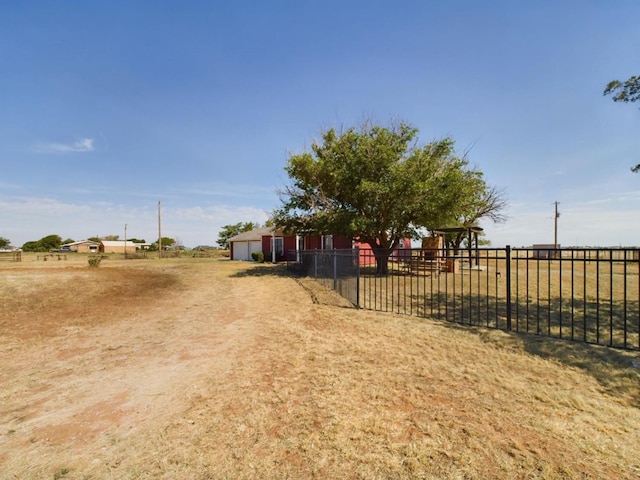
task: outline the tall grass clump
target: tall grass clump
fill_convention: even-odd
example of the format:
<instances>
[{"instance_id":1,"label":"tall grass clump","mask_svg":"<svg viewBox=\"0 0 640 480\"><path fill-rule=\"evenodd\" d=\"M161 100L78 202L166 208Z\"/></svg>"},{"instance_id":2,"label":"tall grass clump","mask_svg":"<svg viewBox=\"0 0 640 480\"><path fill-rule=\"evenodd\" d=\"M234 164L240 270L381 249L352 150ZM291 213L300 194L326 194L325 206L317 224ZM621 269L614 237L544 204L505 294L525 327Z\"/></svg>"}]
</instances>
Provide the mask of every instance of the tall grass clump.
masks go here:
<instances>
[{"instance_id":1,"label":"tall grass clump","mask_svg":"<svg viewBox=\"0 0 640 480\"><path fill-rule=\"evenodd\" d=\"M98 255L96 256L90 256L88 259L88 260L89 267L95 267L95 268L99 267L100 264L102 259L102 256Z\"/></svg>"}]
</instances>

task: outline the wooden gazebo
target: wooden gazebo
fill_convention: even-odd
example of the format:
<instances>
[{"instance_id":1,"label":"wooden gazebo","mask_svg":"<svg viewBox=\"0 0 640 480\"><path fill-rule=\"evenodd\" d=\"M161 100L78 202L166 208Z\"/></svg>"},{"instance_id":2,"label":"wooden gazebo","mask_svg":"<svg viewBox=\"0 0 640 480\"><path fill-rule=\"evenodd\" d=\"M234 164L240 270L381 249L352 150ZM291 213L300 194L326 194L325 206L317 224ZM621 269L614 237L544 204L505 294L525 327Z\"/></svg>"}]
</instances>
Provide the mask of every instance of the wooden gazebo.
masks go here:
<instances>
[{"instance_id":1,"label":"wooden gazebo","mask_svg":"<svg viewBox=\"0 0 640 480\"><path fill-rule=\"evenodd\" d=\"M469 241L466 249L468 253L468 259L470 268L474 265L474 257L477 265L477 249L479 248L478 235L484 231L481 227L474 225L470 226L453 227L439 228L434 230L434 234L444 237L445 234L452 233L458 234L461 233L467 233ZM474 249L476 252L475 256L473 253Z\"/></svg>"}]
</instances>

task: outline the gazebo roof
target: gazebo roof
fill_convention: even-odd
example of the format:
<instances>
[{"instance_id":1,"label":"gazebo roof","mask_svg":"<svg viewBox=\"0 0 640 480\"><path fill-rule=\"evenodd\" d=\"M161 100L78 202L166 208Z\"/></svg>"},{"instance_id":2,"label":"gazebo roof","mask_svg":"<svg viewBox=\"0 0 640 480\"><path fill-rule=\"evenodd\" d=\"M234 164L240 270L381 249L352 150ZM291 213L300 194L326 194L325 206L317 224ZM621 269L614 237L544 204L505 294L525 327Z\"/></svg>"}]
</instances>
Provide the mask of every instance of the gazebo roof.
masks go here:
<instances>
[{"instance_id":1,"label":"gazebo roof","mask_svg":"<svg viewBox=\"0 0 640 480\"><path fill-rule=\"evenodd\" d=\"M483 232L483 228L476 226L470 226L466 227L449 227L434 229L434 233L438 234L453 233L469 232L474 233L478 233Z\"/></svg>"}]
</instances>

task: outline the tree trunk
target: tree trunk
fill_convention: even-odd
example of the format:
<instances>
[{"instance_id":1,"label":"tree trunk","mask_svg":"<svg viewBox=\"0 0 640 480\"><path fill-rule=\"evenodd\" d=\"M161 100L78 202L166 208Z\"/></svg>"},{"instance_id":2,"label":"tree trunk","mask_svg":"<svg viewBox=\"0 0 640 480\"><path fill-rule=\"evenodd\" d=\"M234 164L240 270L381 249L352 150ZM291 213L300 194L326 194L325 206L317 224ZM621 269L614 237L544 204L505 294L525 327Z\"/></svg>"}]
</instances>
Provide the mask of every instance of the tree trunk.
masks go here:
<instances>
[{"instance_id":1,"label":"tree trunk","mask_svg":"<svg viewBox=\"0 0 640 480\"><path fill-rule=\"evenodd\" d=\"M388 275L388 265L389 257L392 251L392 248L386 248L377 246L373 247L372 245L372 249L375 257L376 263L376 275Z\"/></svg>"}]
</instances>

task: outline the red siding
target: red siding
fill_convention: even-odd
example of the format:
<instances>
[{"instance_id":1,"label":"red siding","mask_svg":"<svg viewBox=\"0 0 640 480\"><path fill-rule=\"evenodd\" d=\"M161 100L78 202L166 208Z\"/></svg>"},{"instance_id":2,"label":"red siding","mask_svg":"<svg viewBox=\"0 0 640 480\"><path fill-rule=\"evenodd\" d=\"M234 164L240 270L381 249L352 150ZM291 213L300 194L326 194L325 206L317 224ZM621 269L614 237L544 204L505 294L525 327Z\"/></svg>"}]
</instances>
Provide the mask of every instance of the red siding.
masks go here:
<instances>
[{"instance_id":1,"label":"red siding","mask_svg":"<svg viewBox=\"0 0 640 480\"><path fill-rule=\"evenodd\" d=\"M293 250L296 250L296 237L294 236L284 236L283 239L284 254L287 255L287 253Z\"/></svg>"},{"instance_id":2,"label":"red siding","mask_svg":"<svg viewBox=\"0 0 640 480\"><path fill-rule=\"evenodd\" d=\"M353 241L350 239L346 237L334 237L333 239L333 243L334 249L349 249L353 248Z\"/></svg>"},{"instance_id":3,"label":"red siding","mask_svg":"<svg viewBox=\"0 0 640 480\"><path fill-rule=\"evenodd\" d=\"M368 265L375 264L375 258L373 254L372 250L369 244L355 241L354 246L360 248L360 265ZM396 248L392 254L395 259L399 259L401 260L411 256L411 239L405 238L402 243L402 248Z\"/></svg>"},{"instance_id":4,"label":"red siding","mask_svg":"<svg viewBox=\"0 0 640 480\"><path fill-rule=\"evenodd\" d=\"M310 250L321 249L321 236L315 235L306 235L304 241L305 239L305 250Z\"/></svg>"},{"instance_id":5,"label":"red siding","mask_svg":"<svg viewBox=\"0 0 640 480\"><path fill-rule=\"evenodd\" d=\"M292 250L296 250L296 236L276 236L275 238L283 238L283 255L278 254L276 260L277 261L281 261L285 260L288 252ZM271 250L271 242L272 236L262 236L262 251L264 255L266 261L272 261Z\"/></svg>"},{"instance_id":6,"label":"red siding","mask_svg":"<svg viewBox=\"0 0 640 480\"><path fill-rule=\"evenodd\" d=\"M375 263L374 257L368 244L358 242L342 236L333 236L333 245L334 249L349 249L356 247L360 247L360 264L365 265ZM296 236L289 235L275 238L283 238L284 252L284 257L278 255L276 261L282 261L286 259L288 253L297 249ZM322 235L306 235L304 238L304 246L305 250L314 250L322 248ZM262 237L262 250L266 261L271 261L271 252L270 248L272 236L267 235ZM398 258L402 258L407 255L411 255L410 250L404 251L398 249L392 254ZM403 244L403 249L407 249L411 248L411 239L404 239Z\"/></svg>"}]
</instances>

